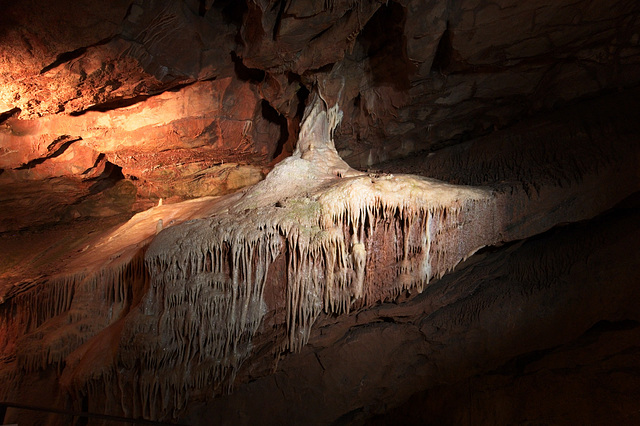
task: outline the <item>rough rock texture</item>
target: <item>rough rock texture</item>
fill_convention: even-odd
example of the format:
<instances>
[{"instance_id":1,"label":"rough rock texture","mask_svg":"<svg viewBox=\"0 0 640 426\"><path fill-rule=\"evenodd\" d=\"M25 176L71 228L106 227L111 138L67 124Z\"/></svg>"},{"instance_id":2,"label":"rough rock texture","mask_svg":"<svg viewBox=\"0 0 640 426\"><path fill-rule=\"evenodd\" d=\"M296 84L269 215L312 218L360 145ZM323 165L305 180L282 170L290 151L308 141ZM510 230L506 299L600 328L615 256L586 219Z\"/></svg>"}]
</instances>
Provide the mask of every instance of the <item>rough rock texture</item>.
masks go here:
<instances>
[{"instance_id":1,"label":"rough rock texture","mask_svg":"<svg viewBox=\"0 0 640 426\"><path fill-rule=\"evenodd\" d=\"M588 219L639 190L637 148L631 143L637 125L631 116L592 106L576 116L567 112L547 119L539 137L554 131L553 122L561 119L569 133L562 147L573 155L566 157L542 144L495 150L503 138L480 140L444 149L429 158L430 165L464 164L468 181L475 179L489 157L497 176L484 176L483 187L463 187L412 176L363 173L349 168L336 154L331 136L341 114L337 106L328 109L321 96L314 94L301 128L299 143L294 154L277 165L263 182L231 196L158 207L138 215L120 229L99 238L65 260L64 273L36 284L37 291L22 283L6 294L3 343L5 358L4 381L16 390L5 391L4 398L24 400L31 384L21 376L54 367L60 370L53 380L64 396L56 402L111 415L169 420L198 415L201 410L218 411L221 420L233 419L236 404L268 404L279 424L285 412L291 422L333 422L346 415L362 421L398 405L414 393L486 371L514 357L573 338L595 322L610 318L608 309L602 312L588 298L579 303L582 322L572 322L567 332L531 333L526 327L540 327L528 308L510 323L497 307L520 309L513 299L497 305L496 294L510 295L493 287L491 295L474 288L467 297L462 285L452 284L454 295L496 319L483 335L464 328L465 344L451 343L451 351L482 353L494 337L497 346L472 362L446 352L430 354L419 368L413 364L423 358L421 346L403 326L389 326L397 341L375 333L364 338L350 323L355 318L370 327L388 317L376 304L409 297L408 307L418 303L426 342L436 341L443 328L475 321L475 309L453 305L449 320L434 321L414 293L432 289L431 278L441 277L481 246L507 242L543 232L558 223ZM303 380L285 381L283 392L318 401L298 411L263 398L252 397L254 383L273 383L272 368L297 378L309 359L307 343L326 347L328 353L354 350L353 355L328 355L326 366L318 352L320 366L344 378L317 390L323 398L296 389L310 385ZM530 285L535 296L560 274L555 263L510 262L504 253L486 266L500 272L470 271L481 282L495 274L530 274ZM358 374L361 389L370 369L378 372L386 357L365 358L374 346L380 346L401 371L411 367L416 377L373 375L360 398L350 397L351 381ZM549 330L569 313L560 301L574 299L573 293L556 285L550 291L559 292L544 317ZM628 288L622 288L606 306L626 319L637 290L633 275ZM439 355L453 363L463 377L427 373ZM581 124L591 113L601 118L597 132ZM639 260L622 258L619 274L625 275ZM634 96L616 96L616 103L630 107L637 103ZM232 396L210 399L235 385ZM393 347L407 347L407 355L396 357ZM382 411L373 408L379 398L389 404ZM557 241L558 254L572 251ZM344 343L362 338L365 346ZM593 251L587 243L579 243L580 250ZM626 234L631 248L636 234ZM520 157L537 159L519 165ZM593 291L588 296L601 300L600 293ZM505 326L513 338L501 336ZM247 425L257 421L248 414ZM620 228L630 228L634 218Z\"/></svg>"},{"instance_id":2,"label":"rough rock texture","mask_svg":"<svg viewBox=\"0 0 640 426\"><path fill-rule=\"evenodd\" d=\"M141 197L188 197L223 193L256 181L270 161L292 152L304 102L313 84L320 83L332 104L339 97L344 120L335 137L338 150L351 166L363 167L501 128L533 112L605 90L618 89L639 83L640 26L636 1L541 1L532 2L432 1L290 1L210 2L132 1L98 5L88 1L51 3L34 0L5 5L0 23L4 41L0 47L0 150L0 167L17 180L63 175L81 177L102 153L147 192ZM234 174L218 167L223 162L243 165ZM335 84L345 89L338 95Z\"/></svg>"},{"instance_id":3,"label":"rough rock texture","mask_svg":"<svg viewBox=\"0 0 640 426\"><path fill-rule=\"evenodd\" d=\"M321 321L304 350L281 361L275 374L249 381L230 395L198 407L183 422L188 423L210 416L223 424L335 424L525 424L533 422L548 424L573 424L580 422L599 424L635 424L639 419L638 409L639 381L637 365L640 347L638 336L638 256L629 260L626 251L638 253L638 204L632 209L581 225L556 229L536 238L482 253L463 263L457 271L429 285L423 294L408 302L383 304L366 311Z\"/></svg>"},{"instance_id":4,"label":"rough rock texture","mask_svg":"<svg viewBox=\"0 0 640 426\"><path fill-rule=\"evenodd\" d=\"M0 4L0 423L87 424L81 417L4 407L4 402L61 410L198 424L214 419L223 424L495 423L634 423L638 421L638 225L639 154L640 6L633 0L489 1L135 0L104 3L32 0ZM484 244L492 247L463 261ZM548 387L564 397L549 398ZM95 417L89 424L110 424Z\"/></svg>"}]
</instances>

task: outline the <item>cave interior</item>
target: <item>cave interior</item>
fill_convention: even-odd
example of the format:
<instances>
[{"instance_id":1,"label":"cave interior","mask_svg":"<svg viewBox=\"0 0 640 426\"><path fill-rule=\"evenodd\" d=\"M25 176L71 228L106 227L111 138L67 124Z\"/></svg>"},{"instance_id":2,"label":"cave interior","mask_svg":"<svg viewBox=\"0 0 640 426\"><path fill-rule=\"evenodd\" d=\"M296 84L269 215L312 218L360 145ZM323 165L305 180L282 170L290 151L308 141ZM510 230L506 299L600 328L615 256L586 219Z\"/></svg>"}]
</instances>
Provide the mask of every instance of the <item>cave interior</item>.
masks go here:
<instances>
[{"instance_id":1,"label":"cave interior","mask_svg":"<svg viewBox=\"0 0 640 426\"><path fill-rule=\"evenodd\" d=\"M111 425L122 424L235 425L507 425L640 424L640 3L634 0L360 0L225 0L1 1L0 6L0 425Z\"/></svg>"}]
</instances>

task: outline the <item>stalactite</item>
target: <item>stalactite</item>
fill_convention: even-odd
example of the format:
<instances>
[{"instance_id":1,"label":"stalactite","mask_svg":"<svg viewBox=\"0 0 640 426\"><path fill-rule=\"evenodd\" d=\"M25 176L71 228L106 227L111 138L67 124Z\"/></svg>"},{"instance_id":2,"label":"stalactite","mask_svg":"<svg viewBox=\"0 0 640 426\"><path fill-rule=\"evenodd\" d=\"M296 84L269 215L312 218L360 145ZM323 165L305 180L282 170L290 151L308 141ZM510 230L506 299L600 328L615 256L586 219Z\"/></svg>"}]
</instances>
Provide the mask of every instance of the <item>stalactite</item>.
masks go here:
<instances>
[{"instance_id":1,"label":"stalactite","mask_svg":"<svg viewBox=\"0 0 640 426\"><path fill-rule=\"evenodd\" d=\"M149 383L141 375L143 390L162 389L178 385L183 389L198 389L208 386L219 390L221 384L232 385L236 372L252 350L252 340L267 310L264 300L264 288L271 265L280 254L287 253L286 322L287 343L282 350L299 351L308 341L312 325L321 313L340 314L387 299L393 299L405 291L421 291L434 275L441 275L477 248L463 242L465 224L459 212L477 210L481 216L492 216L492 199L487 190L459 187L419 177L391 176L373 177L360 173L341 178L319 179L320 184L274 202L272 184L294 185L288 181L267 180L246 193L237 203L213 216L165 230L157 236L147 252L145 260L151 275L151 291L147 296L146 327L141 320L124 336L119 357L120 364L132 369L138 361L144 371L183 371L179 377L159 375L159 382ZM372 272L370 247L377 231L387 227L397 229L396 262L392 269L389 282L379 283ZM316 126L306 130L306 135L331 134L324 127ZM324 148L316 141L306 141L310 153ZM344 167L329 161L325 170ZM288 165L295 169L307 167L292 162ZM446 243L433 244L439 238L452 240ZM303 151L296 161L305 161ZM186 401L180 400L175 406L182 406Z\"/></svg>"},{"instance_id":2,"label":"stalactite","mask_svg":"<svg viewBox=\"0 0 640 426\"><path fill-rule=\"evenodd\" d=\"M121 258L117 263L93 273L83 271L67 276L56 277L40 283L10 299L0 307L0 327L13 331L11 335L1 341L0 354L13 354L12 358L0 360L5 364L13 364L15 368L4 370L13 371L2 381L8 385L0 387L0 398L7 399L25 375L53 367L60 372L70 354L88 340L116 319L113 314L114 305L123 306L130 304L131 287L137 281L144 282L147 275L144 263L144 247L130 258Z\"/></svg>"},{"instance_id":3,"label":"stalactite","mask_svg":"<svg viewBox=\"0 0 640 426\"><path fill-rule=\"evenodd\" d=\"M124 317L112 365L97 365L94 372L69 379L69 392L88 396L89 400L99 399L105 383L116 383L122 396L120 409L128 415L154 419L173 417L184 407L193 392L209 389L209 395L230 390L240 366L253 352L252 342L268 309L263 295L271 267L278 256L286 255L286 313L283 326L286 339L282 351L299 351L308 341L312 326L322 312L339 315L396 297L407 291L421 291L433 276L441 276L486 241L467 238L471 221L491 221L493 197L486 189L455 186L424 178L408 176L373 176L353 170L340 159L333 145L332 133L342 117L337 105L329 109L318 95L306 112L296 153L279 164L266 179L237 197L218 202L218 210L207 217L171 227L153 227L157 233L148 248L129 259L91 275L66 278L57 284L51 282L37 293L24 294L39 300L19 300L20 320L26 331L38 331L46 321L69 311L69 320L81 322L96 312L74 311L73 302L80 294L101 293L104 308L130 304L131 281L148 279L148 289L137 307ZM62 351L61 342L20 358L20 369L32 371L63 360L69 353ZM383 250L394 254L378 266L373 259L377 254L374 242L383 234L392 237ZM90 329L88 333L68 336L69 348L76 348L97 331Z\"/></svg>"}]
</instances>

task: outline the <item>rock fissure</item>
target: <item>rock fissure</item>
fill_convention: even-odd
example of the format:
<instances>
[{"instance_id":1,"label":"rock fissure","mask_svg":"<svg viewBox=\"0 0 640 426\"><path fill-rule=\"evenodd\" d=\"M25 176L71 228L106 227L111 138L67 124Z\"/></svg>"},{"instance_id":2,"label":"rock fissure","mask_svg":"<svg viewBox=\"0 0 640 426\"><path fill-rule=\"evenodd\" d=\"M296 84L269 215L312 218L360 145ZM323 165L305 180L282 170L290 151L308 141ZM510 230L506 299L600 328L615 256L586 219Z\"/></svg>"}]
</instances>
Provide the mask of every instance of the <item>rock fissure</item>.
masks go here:
<instances>
[{"instance_id":1,"label":"rock fissure","mask_svg":"<svg viewBox=\"0 0 640 426\"><path fill-rule=\"evenodd\" d=\"M76 137L65 135L58 138L47 146L48 155L38 158L32 160L16 168L16 170L28 170L53 158L59 157L61 155L74 143L82 140L82 138L77 136Z\"/></svg>"},{"instance_id":2,"label":"rock fissure","mask_svg":"<svg viewBox=\"0 0 640 426\"><path fill-rule=\"evenodd\" d=\"M48 65L44 66L39 72L41 75L62 65L70 62L80 57L86 53L88 49L108 44L120 35L114 35L99 41L91 45L87 46L80 47L71 51L65 52L58 54L56 58L53 62Z\"/></svg>"}]
</instances>

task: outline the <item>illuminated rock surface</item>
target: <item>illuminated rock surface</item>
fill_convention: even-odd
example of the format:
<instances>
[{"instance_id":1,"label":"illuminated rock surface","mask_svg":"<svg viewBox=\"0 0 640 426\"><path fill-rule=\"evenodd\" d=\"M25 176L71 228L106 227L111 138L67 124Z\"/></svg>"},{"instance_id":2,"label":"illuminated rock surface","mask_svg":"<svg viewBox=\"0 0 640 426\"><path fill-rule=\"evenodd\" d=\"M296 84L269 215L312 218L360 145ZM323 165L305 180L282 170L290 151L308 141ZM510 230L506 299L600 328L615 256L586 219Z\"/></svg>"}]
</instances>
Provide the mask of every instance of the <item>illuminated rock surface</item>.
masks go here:
<instances>
[{"instance_id":1,"label":"illuminated rock surface","mask_svg":"<svg viewBox=\"0 0 640 426\"><path fill-rule=\"evenodd\" d=\"M5 6L0 21L0 239L0 420L25 424L71 424L73 416L2 407L4 402L61 410L192 424L376 424L633 423L638 421L638 304L640 155L638 150L639 12L636 2L537 2L530 4L470 2L225 2L115 2L107 8L90 2L48 4L34 0ZM94 418L88 424L115 424Z\"/></svg>"}]
</instances>

